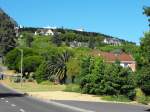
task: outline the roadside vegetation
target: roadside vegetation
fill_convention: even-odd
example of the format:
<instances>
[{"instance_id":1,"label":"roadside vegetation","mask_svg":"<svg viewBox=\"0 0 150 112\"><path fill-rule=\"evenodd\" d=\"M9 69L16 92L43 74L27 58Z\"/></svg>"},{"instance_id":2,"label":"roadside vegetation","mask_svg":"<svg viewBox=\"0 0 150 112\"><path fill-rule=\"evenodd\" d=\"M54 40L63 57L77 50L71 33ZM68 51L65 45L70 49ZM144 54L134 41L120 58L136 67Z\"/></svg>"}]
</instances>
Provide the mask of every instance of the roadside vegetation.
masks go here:
<instances>
[{"instance_id":1,"label":"roadside vegetation","mask_svg":"<svg viewBox=\"0 0 150 112\"><path fill-rule=\"evenodd\" d=\"M137 46L133 43L122 40L123 45L119 46L113 46L102 43L102 40L107 36L101 34L85 32L77 32L70 30L61 29L57 29L58 31L54 36L50 36L34 35L32 31L22 30L20 34L14 43L15 48L7 49L5 47L9 45L5 45L2 53L6 56L4 62L9 69L16 71L16 74L21 72L20 66L21 56L20 49L22 49L24 54L23 63L23 81L29 83L23 83L23 86L18 86L19 79L12 80L16 83L6 82L11 86L17 89L25 91L52 91L57 90L73 92L79 92L85 94L92 94L96 95L105 96L102 98L106 100L127 101L132 101L136 100L140 103L148 104L150 99L150 43L150 32L146 32L141 40L140 46ZM90 54L93 49L100 49L101 51L116 52L125 52L133 55L137 63L137 71L133 72L128 68L124 68L120 66L120 62L116 60L116 63L110 64L104 62L102 58L91 56ZM82 46L73 48L68 45L71 41L76 41L80 42L87 43L88 46ZM150 15L150 7L144 9L144 13L149 17ZM8 40L12 42L11 36Z\"/></svg>"}]
</instances>

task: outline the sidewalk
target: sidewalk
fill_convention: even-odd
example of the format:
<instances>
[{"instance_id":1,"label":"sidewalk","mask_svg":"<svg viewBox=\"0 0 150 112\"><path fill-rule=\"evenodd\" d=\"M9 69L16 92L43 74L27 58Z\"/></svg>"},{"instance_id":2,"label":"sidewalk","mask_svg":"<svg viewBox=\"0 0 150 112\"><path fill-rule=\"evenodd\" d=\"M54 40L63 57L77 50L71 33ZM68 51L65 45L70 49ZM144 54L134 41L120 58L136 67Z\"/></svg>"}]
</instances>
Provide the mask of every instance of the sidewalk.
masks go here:
<instances>
[{"instance_id":1,"label":"sidewalk","mask_svg":"<svg viewBox=\"0 0 150 112\"><path fill-rule=\"evenodd\" d=\"M50 91L48 92L27 92L27 94L30 94L28 95L33 96L39 98L51 100L63 100L78 101L82 101L97 102L103 102L101 101L105 102L106 101L101 100L99 96L94 95L90 95L78 93L71 92L57 91Z\"/></svg>"}]
</instances>

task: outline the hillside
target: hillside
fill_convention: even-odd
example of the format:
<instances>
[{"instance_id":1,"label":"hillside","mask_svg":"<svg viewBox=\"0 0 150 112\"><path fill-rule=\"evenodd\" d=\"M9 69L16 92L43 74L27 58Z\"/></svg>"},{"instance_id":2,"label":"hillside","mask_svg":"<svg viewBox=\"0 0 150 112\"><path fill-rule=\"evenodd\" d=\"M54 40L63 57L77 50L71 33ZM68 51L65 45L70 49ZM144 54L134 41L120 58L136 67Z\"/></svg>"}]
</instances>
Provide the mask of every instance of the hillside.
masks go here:
<instances>
[{"instance_id":1,"label":"hillside","mask_svg":"<svg viewBox=\"0 0 150 112\"><path fill-rule=\"evenodd\" d=\"M84 41L85 40L86 42L86 37L99 38L99 41L101 41L105 39L106 38L111 39L115 39L119 41L123 44L127 43L134 44L136 43L128 41L127 40L121 39L117 37L111 36L106 34L95 32L80 31L71 29L63 28L58 28L54 29L50 29L54 32L57 33L65 34L64 35L68 33L72 33L78 36L78 37L82 36L83 37L82 40L79 41ZM36 27L22 27L24 28L20 28L19 31L22 32L26 32L35 33L37 30L42 29L44 30L44 28Z\"/></svg>"},{"instance_id":2,"label":"hillside","mask_svg":"<svg viewBox=\"0 0 150 112\"><path fill-rule=\"evenodd\" d=\"M1 46L0 49L1 53L5 53L9 51L9 50L13 48L9 47L10 46L15 46L16 32L17 34L15 27L16 29L17 23L14 21L16 20L14 20L1 9L0 10L0 42Z\"/></svg>"}]
</instances>

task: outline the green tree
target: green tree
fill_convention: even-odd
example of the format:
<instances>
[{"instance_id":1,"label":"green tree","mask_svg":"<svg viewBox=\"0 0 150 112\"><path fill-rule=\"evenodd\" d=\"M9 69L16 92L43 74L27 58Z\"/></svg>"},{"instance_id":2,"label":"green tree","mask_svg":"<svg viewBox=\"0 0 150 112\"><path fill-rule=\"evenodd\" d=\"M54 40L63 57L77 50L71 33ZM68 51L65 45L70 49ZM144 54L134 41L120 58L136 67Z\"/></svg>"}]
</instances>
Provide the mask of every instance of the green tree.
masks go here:
<instances>
[{"instance_id":1,"label":"green tree","mask_svg":"<svg viewBox=\"0 0 150 112\"><path fill-rule=\"evenodd\" d=\"M40 83L42 82L50 79L48 72L47 66L48 68L48 66L46 61L43 61L42 63L37 69L34 75L37 82Z\"/></svg>"},{"instance_id":2,"label":"green tree","mask_svg":"<svg viewBox=\"0 0 150 112\"><path fill-rule=\"evenodd\" d=\"M26 47L31 47L31 43L33 42L33 34L32 33L24 32L21 34L23 36L19 38L22 38L22 41L25 41Z\"/></svg>"},{"instance_id":3,"label":"green tree","mask_svg":"<svg viewBox=\"0 0 150 112\"><path fill-rule=\"evenodd\" d=\"M55 79L56 77L58 81L62 84L66 83L67 75L67 63L70 57L71 57L71 53L68 51L66 51L62 53L57 55L58 56L53 56L52 55L51 60L48 61L48 67L49 73L50 75L55 77Z\"/></svg>"},{"instance_id":4,"label":"green tree","mask_svg":"<svg viewBox=\"0 0 150 112\"><path fill-rule=\"evenodd\" d=\"M150 32L147 32L147 34L146 32L144 36L141 40L140 46L141 54L141 58L143 59L141 59L144 67L144 65L146 65L150 64L150 43L149 45L150 41Z\"/></svg>"},{"instance_id":5,"label":"green tree","mask_svg":"<svg viewBox=\"0 0 150 112\"><path fill-rule=\"evenodd\" d=\"M12 50L7 53L6 56L5 60L6 64L8 67L8 68L18 71L20 70L20 66L18 66L19 61L20 63L21 58L21 54L20 49L23 49L24 58L29 56L33 56L34 54L34 56L38 54L32 50L34 49L28 48L16 48Z\"/></svg>"},{"instance_id":6,"label":"green tree","mask_svg":"<svg viewBox=\"0 0 150 112\"><path fill-rule=\"evenodd\" d=\"M6 54L5 58L5 62L9 69L13 69L16 70L17 69L16 66L17 64L20 59L21 54L20 53L19 49L14 49L10 51Z\"/></svg>"},{"instance_id":7,"label":"green tree","mask_svg":"<svg viewBox=\"0 0 150 112\"><path fill-rule=\"evenodd\" d=\"M144 7L144 12L143 13L148 17L150 17L150 7ZM150 22L150 18L148 18L149 23ZM149 25L150 27L150 24Z\"/></svg>"},{"instance_id":8,"label":"green tree","mask_svg":"<svg viewBox=\"0 0 150 112\"><path fill-rule=\"evenodd\" d=\"M150 89L149 91L150 83L150 71L149 73L150 67L150 49L149 51L150 47L150 43L149 45L150 41L150 32L148 32L144 34L146 35L141 39L140 52L141 50L140 54L141 52L140 64L137 77L137 83L140 88L146 93L144 94L150 95Z\"/></svg>"},{"instance_id":9,"label":"green tree","mask_svg":"<svg viewBox=\"0 0 150 112\"><path fill-rule=\"evenodd\" d=\"M128 98L133 99L135 95L135 84L133 76L131 70L127 68L123 68L119 65L115 63L116 64L108 64L104 63L102 59L96 58L95 58L91 60L89 66L93 66L89 68L91 69L91 72L90 72L82 77L81 76L80 86L82 90L83 93L95 94L99 94L104 95L102 94L111 95L126 95ZM85 68L80 68L83 69Z\"/></svg>"},{"instance_id":10,"label":"green tree","mask_svg":"<svg viewBox=\"0 0 150 112\"><path fill-rule=\"evenodd\" d=\"M137 77L137 83L138 85L143 91L146 95L150 95L150 66L145 67L141 68L142 69L138 72Z\"/></svg>"},{"instance_id":11,"label":"green tree","mask_svg":"<svg viewBox=\"0 0 150 112\"><path fill-rule=\"evenodd\" d=\"M75 81L75 76L76 78L79 74L80 70L80 60L76 58L74 58L70 59L67 63L67 71L68 77L72 78L71 79L71 82L74 83Z\"/></svg>"},{"instance_id":12,"label":"green tree","mask_svg":"<svg viewBox=\"0 0 150 112\"><path fill-rule=\"evenodd\" d=\"M56 33L55 33L53 37L52 35L52 43L56 44L58 47L62 44L62 38L60 34Z\"/></svg>"},{"instance_id":13,"label":"green tree","mask_svg":"<svg viewBox=\"0 0 150 112\"><path fill-rule=\"evenodd\" d=\"M38 68L42 61L43 60L41 56L26 56L28 57L24 57L23 62L23 71L24 75L26 73L30 74L28 73L35 72L37 68ZM20 60L17 65L19 69L20 65ZM27 77L28 77L28 76L27 75Z\"/></svg>"}]
</instances>

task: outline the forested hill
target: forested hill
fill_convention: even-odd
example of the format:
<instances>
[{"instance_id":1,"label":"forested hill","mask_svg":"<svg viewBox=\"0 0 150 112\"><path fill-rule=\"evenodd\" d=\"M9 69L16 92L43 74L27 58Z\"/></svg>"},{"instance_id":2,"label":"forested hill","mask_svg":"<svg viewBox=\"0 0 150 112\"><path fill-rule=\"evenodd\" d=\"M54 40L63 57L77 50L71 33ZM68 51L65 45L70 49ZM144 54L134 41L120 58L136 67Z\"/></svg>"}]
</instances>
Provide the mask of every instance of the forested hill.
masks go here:
<instances>
[{"instance_id":1,"label":"forested hill","mask_svg":"<svg viewBox=\"0 0 150 112\"><path fill-rule=\"evenodd\" d=\"M129 41L122 39L121 39L117 37L111 36L106 34L95 32L80 31L71 29L63 28L57 28L55 29L51 29L55 32L58 32L62 34L71 33L75 34L76 35L81 37L82 35L83 38L90 37L96 37L100 39L98 40L103 40L104 38L115 39L119 40L121 43L125 43L136 44L133 42ZM33 33L39 29L43 29L45 28L35 27L24 27L22 28L18 31L23 32L25 32L23 31Z\"/></svg>"},{"instance_id":2,"label":"forested hill","mask_svg":"<svg viewBox=\"0 0 150 112\"><path fill-rule=\"evenodd\" d=\"M15 46L16 42L15 43L16 37L16 32L17 34L16 29L17 24L15 20L14 20L8 15L0 8L0 52L1 54L5 53L11 49L13 48L8 46Z\"/></svg>"}]
</instances>

